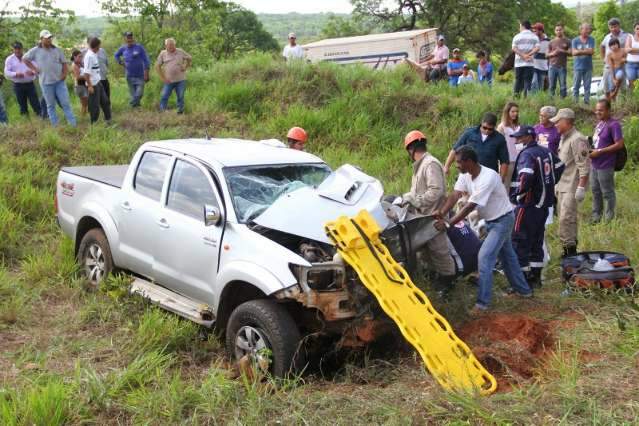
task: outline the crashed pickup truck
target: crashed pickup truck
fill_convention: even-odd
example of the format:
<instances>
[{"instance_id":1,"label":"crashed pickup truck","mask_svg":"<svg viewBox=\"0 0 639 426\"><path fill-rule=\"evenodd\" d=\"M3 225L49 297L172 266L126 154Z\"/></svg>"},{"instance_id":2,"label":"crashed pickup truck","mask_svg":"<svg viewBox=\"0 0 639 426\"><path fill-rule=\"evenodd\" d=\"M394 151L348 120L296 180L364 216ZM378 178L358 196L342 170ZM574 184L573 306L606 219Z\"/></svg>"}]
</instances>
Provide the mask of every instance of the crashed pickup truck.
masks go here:
<instances>
[{"instance_id":1,"label":"crashed pickup truck","mask_svg":"<svg viewBox=\"0 0 639 426\"><path fill-rule=\"evenodd\" d=\"M56 209L59 226L73 239L78 263L90 284L97 287L107 275L117 270L133 275L132 291L167 309L206 327L215 327L224 336L228 353L236 361L246 356L279 377L302 367L305 358L300 344L305 336L320 334L333 337L345 347L363 346L394 329L370 292L363 286L354 272L341 258L325 234L324 224L343 215L353 216L363 209L369 211L386 232L386 241L393 254L409 263L413 251L437 233L427 217L401 221L383 200L382 184L349 164L332 171L318 156L260 142L226 139L147 142L139 148L130 165L66 167L59 172L56 185Z\"/></svg>"}]
</instances>

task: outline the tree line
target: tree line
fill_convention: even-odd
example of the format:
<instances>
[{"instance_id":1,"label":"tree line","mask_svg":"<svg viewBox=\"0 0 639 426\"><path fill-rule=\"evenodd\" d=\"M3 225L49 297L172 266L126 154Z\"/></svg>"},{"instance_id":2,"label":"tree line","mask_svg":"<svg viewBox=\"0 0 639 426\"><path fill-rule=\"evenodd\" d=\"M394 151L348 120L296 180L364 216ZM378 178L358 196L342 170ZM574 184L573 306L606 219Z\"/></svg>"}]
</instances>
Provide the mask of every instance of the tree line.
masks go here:
<instances>
[{"instance_id":1,"label":"tree line","mask_svg":"<svg viewBox=\"0 0 639 426\"><path fill-rule=\"evenodd\" d=\"M322 36L328 38L435 27L446 36L448 45L464 49L483 50L501 54L510 51L512 36L518 32L518 23L520 19L543 23L552 29L556 23L562 23L568 36L577 36L579 23L575 11L550 0L395 0L391 2L383 0L351 0L353 12L351 17L333 16L324 28ZM619 7L614 0L610 0L600 7L591 22L600 41L608 31L607 22L609 18L614 16L621 19L623 28L630 28L639 18L639 0L630 1Z\"/></svg>"}]
</instances>

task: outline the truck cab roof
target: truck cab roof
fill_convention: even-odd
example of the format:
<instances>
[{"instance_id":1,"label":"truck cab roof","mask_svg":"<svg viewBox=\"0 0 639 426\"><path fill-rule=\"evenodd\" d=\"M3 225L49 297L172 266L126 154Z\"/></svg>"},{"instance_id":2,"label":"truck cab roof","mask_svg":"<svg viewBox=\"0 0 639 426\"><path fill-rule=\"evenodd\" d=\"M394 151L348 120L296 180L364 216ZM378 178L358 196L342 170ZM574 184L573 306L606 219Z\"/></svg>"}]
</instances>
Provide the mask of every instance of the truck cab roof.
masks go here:
<instances>
[{"instance_id":1,"label":"truck cab roof","mask_svg":"<svg viewBox=\"0 0 639 426\"><path fill-rule=\"evenodd\" d=\"M216 139L182 139L147 142L140 149L146 149L154 147L172 151L196 158L210 164L217 164L223 167L231 167L255 165L309 163L324 163L319 157L305 152L287 148L283 143L281 147L271 143L266 143L255 141L236 139Z\"/></svg>"}]
</instances>

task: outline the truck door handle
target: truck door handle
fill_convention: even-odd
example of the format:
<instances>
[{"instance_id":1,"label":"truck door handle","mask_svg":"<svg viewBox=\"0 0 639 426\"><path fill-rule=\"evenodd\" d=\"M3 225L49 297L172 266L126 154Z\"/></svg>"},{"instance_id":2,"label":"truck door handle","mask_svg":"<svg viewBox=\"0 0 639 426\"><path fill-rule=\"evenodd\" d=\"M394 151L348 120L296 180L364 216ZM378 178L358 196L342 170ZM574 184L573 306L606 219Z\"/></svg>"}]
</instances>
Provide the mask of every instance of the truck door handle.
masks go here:
<instances>
[{"instance_id":1,"label":"truck door handle","mask_svg":"<svg viewBox=\"0 0 639 426\"><path fill-rule=\"evenodd\" d=\"M213 238L207 237L203 237L204 244L209 245L216 247L217 245L217 240Z\"/></svg>"},{"instance_id":2,"label":"truck door handle","mask_svg":"<svg viewBox=\"0 0 639 426\"><path fill-rule=\"evenodd\" d=\"M169 225L166 219L164 218L160 218L156 223L162 228L169 228Z\"/></svg>"},{"instance_id":3,"label":"truck door handle","mask_svg":"<svg viewBox=\"0 0 639 426\"><path fill-rule=\"evenodd\" d=\"M132 209L129 202L127 201L125 201L121 203L121 208L126 211L131 211Z\"/></svg>"}]
</instances>

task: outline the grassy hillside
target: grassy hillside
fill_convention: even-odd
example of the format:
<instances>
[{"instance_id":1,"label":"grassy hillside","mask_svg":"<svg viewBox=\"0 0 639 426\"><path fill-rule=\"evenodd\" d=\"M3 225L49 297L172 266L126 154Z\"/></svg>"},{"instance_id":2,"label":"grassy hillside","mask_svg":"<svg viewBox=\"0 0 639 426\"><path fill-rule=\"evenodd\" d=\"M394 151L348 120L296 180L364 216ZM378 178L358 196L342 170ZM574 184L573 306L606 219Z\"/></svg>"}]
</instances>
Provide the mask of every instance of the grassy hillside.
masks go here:
<instances>
[{"instance_id":1,"label":"grassy hillside","mask_svg":"<svg viewBox=\"0 0 639 426\"><path fill-rule=\"evenodd\" d=\"M39 121L19 119L13 99L6 95L12 126L0 130L0 424L262 424L267 423L350 424L390 423L519 424L639 423L639 309L631 297L606 295L559 297L563 287L558 275L556 227L549 228L553 261L546 274L546 284L533 301L515 301L496 296L495 312L481 321L468 319L464 310L472 305L476 289L460 281L450 303L437 306L500 381L501 391L488 399L446 394L439 389L410 349L381 357L366 352L350 354L344 362L278 387L236 378L223 355L222 343L192 324L126 296L126 277L113 278L97 292L86 291L74 265L71 242L57 230L52 199L57 170L64 165L127 163L139 145L148 140L200 136L262 138L283 137L291 125L302 125L312 135L308 147L334 167L347 162L382 180L388 193L402 192L409 187L411 167L401 143L404 134L415 127L426 131L430 150L441 160L463 128L478 122L484 111L498 111L510 98L510 86L451 88L422 84L406 69L379 73L359 67L287 65L260 54L237 62L227 62L190 73L186 115L155 113L160 85L156 80L147 86L142 110L132 111L126 106L126 84L114 80L114 126L88 126L86 116L77 129L53 129ZM589 197L581 208L580 248L623 251L637 262L639 255L637 242L639 181L636 170L639 135L639 100L636 96L615 112L624 119L624 130L633 161L618 177L618 219L608 225L588 226ZM539 107L551 101L539 95L520 102L524 123L534 123ZM589 110L578 108L579 127L590 134L594 120ZM512 328L513 336L494 334L490 324L504 323Z\"/></svg>"}]
</instances>

